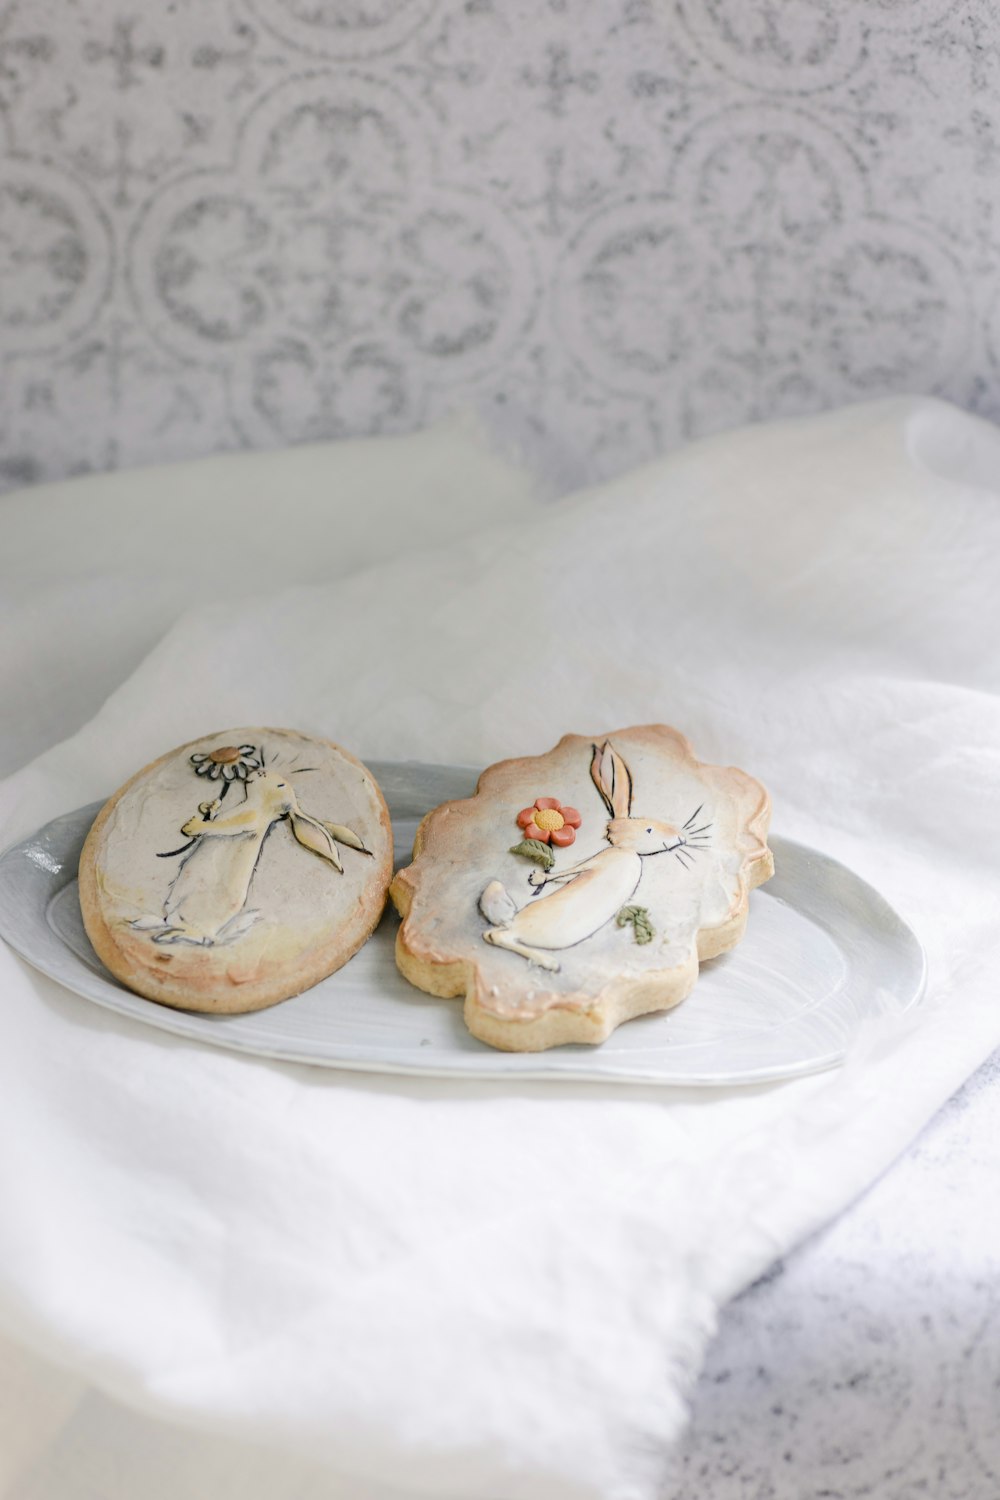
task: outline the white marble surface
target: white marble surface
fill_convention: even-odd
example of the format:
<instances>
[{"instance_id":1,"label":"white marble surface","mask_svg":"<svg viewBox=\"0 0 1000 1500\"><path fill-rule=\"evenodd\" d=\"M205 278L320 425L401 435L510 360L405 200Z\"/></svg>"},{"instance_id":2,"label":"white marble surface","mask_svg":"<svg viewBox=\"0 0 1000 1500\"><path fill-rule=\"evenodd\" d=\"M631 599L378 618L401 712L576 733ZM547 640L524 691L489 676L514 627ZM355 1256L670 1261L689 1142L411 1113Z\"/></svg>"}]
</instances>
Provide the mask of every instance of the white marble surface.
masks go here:
<instances>
[{"instance_id":1,"label":"white marble surface","mask_svg":"<svg viewBox=\"0 0 1000 1500\"><path fill-rule=\"evenodd\" d=\"M947 1104L898 1163L840 1219L782 1262L726 1309L694 1396L691 1427L672 1460L663 1500L952 1500L996 1500L1000 1490L1000 1052Z\"/></svg>"}]
</instances>

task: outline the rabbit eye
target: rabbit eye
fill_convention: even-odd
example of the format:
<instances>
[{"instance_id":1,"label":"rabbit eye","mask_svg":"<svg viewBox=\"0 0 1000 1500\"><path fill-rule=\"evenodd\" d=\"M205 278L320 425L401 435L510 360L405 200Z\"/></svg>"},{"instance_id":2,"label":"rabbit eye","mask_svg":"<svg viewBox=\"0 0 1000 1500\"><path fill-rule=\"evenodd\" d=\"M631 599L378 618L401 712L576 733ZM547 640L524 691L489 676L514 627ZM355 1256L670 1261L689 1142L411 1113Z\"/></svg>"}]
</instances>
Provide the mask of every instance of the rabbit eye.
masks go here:
<instances>
[{"instance_id":1,"label":"rabbit eye","mask_svg":"<svg viewBox=\"0 0 1000 1500\"><path fill-rule=\"evenodd\" d=\"M278 789L282 789L286 787L287 785L286 783L282 782L277 784Z\"/></svg>"},{"instance_id":2,"label":"rabbit eye","mask_svg":"<svg viewBox=\"0 0 1000 1500\"><path fill-rule=\"evenodd\" d=\"M647 829L647 833L652 833L652 827L648 827Z\"/></svg>"}]
</instances>

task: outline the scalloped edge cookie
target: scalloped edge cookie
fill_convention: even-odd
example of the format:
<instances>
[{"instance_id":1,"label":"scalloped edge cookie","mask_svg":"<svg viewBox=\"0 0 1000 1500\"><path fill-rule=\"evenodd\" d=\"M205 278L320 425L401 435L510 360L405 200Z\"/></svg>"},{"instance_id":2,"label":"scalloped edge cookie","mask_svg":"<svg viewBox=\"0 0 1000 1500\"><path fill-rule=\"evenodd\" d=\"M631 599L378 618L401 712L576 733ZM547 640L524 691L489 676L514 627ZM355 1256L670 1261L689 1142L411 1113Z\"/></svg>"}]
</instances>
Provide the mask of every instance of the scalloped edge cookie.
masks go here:
<instances>
[{"instance_id":1,"label":"scalloped edge cookie","mask_svg":"<svg viewBox=\"0 0 1000 1500\"><path fill-rule=\"evenodd\" d=\"M547 754L501 761L483 771L473 797L445 803L427 814L417 830L411 864L393 879L389 893L402 919L396 938L396 965L415 987L442 998L465 997L464 1019L472 1035L501 1050L538 1051L568 1043L602 1043L622 1021L678 1005L694 988L700 963L737 945L746 930L749 892L774 874L766 838L772 805L763 785L738 768L712 766L697 760L686 737L668 726L648 724L591 737L568 734ZM663 931L673 907L688 899L685 880L694 870L706 894L694 921L676 937ZM649 914L646 872L658 857L656 910ZM591 851L574 859L577 841Z\"/></svg>"}]
</instances>

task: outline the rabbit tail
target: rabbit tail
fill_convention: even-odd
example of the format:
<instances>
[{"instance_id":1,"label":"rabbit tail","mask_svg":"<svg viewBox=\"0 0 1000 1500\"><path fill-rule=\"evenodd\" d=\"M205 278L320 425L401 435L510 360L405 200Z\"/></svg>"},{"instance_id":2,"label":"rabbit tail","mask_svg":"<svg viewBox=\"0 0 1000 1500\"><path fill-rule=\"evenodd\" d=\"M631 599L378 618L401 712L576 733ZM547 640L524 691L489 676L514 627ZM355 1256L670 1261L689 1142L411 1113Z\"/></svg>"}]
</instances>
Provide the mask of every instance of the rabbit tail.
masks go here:
<instances>
[{"instance_id":1,"label":"rabbit tail","mask_svg":"<svg viewBox=\"0 0 1000 1500\"><path fill-rule=\"evenodd\" d=\"M495 926L504 926L512 921L517 911L514 901L499 880L493 880L484 889L479 900L479 909L488 922Z\"/></svg>"}]
</instances>

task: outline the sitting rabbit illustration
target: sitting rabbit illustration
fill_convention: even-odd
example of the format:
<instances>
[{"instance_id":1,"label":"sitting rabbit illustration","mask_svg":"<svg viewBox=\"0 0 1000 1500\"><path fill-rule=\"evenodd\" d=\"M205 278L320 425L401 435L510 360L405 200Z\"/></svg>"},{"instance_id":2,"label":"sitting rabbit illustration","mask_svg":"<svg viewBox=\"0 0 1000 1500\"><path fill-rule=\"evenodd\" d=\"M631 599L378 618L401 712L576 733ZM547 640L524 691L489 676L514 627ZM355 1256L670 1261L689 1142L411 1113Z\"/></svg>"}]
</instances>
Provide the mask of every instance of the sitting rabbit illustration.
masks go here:
<instances>
[{"instance_id":1,"label":"sitting rabbit illustration","mask_svg":"<svg viewBox=\"0 0 1000 1500\"><path fill-rule=\"evenodd\" d=\"M186 943L207 946L230 942L248 931L261 913L244 909L261 850L268 835L278 821L287 817L296 840L343 872L338 843L368 855L362 840L348 828L313 817L301 809L286 774L274 769L253 771L245 780L246 799L226 816L216 816L222 800L199 804L199 814L184 823L180 832L194 841L169 887L161 918L143 916L130 925L149 934L156 943Z\"/></svg>"},{"instance_id":2,"label":"sitting rabbit illustration","mask_svg":"<svg viewBox=\"0 0 1000 1500\"><path fill-rule=\"evenodd\" d=\"M555 889L519 909L501 882L492 880L479 897L480 912L493 926L482 935L486 942L513 952L552 972L561 967L551 951L569 948L594 935L628 903L639 885L644 858L663 853L676 853L701 846L704 841L704 828L687 837L669 823L632 815L632 781L629 768L608 740L600 746L594 745L590 774L611 816L605 831L609 846L577 864L528 876L537 896L549 886Z\"/></svg>"}]
</instances>

